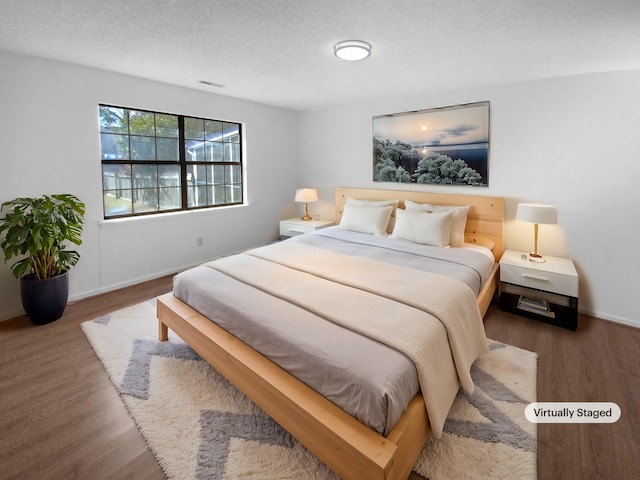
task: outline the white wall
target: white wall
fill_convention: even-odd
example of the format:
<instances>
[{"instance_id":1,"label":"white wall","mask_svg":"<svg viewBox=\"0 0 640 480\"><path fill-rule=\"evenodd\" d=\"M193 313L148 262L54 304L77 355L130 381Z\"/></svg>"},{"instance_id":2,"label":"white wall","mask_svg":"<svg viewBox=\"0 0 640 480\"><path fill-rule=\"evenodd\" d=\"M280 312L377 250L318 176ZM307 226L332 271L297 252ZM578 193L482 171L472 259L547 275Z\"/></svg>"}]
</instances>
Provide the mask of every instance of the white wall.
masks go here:
<instances>
[{"instance_id":1,"label":"white wall","mask_svg":"<svg viewBox=\"0 0 640 480\"><path fill-rule=\"evenodd\" d=\"M427 187L434 191L506 196L506 248L530 250L531 226L513 220L518 201L548 202L558 206L559 225L540 227L540 251L544 254L573 257L580 275L580 308L583 312L640 326L640 315L635 305L637 294L636 274L640 267L635 245L640 237L640 99L640 71L579 76L417 96L394 94L372 101L299 114L282 109L87 68L0 52L0 201L46 193L70 192L85 200L88 208L80 262L70 275L72 300L176 271L219 254L270 241L277 236L278 220L302 212L291 200L296 186L318 187L321 201L309 207L327 219L333 216L333 193L335 186L394 188L398 185L371 182L371 116L483 100L491 101L491 143L489 188ZM245 122L249 206L103 223L97 115L97 104L104 103ZM0 261L0 320L21 314L18 283ZM196 237L202 237L205 245L196 248ZM402 184L405 189L428 188ZM298 136L298 150L291 142Z\"/></svg>"},{"instance_id":2,"label":"white wall","mask_svg":"<svg viewBox=\"0 0 640 480\"><path fill-rule=\"evenodd\" d=\"M637 245L640 238L640 71L586 75L435 94L412 96L398 94L368 102L300 114L299 145L301 163L301 183L318 188L321 202L313 205L313 213L330 219L333 214L333 189L338 186L373 188L427 189L438 192L506 196L505 240L507 248L524 251L532 249L532 225L513 220L517 204L522 201L555 204L558 209L558 226L540 225L539 250L544 254L573 258L580 276L580 311L600 317L640 326L640 310L637 306L640 263ZM372 182L371 119L376 115L478 101L491 101L491 133L489 187L442 187Z\"/></svg>"},{"instance_id":3,"label":"white wall","mask_svg":"<svg viewBox=\"0 0 640 480\"><path fill-rule=\"evenodd\" d=\"M298 172L295 140L297 133L297 112L93 69L0 52L0 202L18 197L57 193L73 193L87 204L87 213L82 245L78 248L82 258L70 275L71 300L174 272L217 255L275 240L278 234L278 221L295 213L294 195ZM246 158L247 206L107 222L102 221L102 185L98 129L98 103L244 122L245 126ZM0 321L21 314L18 280L9 274L9 266L0 261ZM196 237L203 237L203 246L196 247Z\"/></svg>"}]
</instances>

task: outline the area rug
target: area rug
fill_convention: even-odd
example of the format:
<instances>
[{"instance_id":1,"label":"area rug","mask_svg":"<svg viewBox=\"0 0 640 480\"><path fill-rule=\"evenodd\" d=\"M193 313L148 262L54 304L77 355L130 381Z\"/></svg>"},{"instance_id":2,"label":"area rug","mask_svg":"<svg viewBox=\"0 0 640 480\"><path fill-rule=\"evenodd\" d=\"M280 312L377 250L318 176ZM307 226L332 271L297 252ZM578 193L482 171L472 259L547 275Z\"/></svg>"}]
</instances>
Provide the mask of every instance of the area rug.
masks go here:
<instances>
[{"instance_id":1,"label":"area rug","mask_svg":"<svg viewBox=\"0 0 640 480\"><path fill-rule=\"evenodd\" d=\"M158 342L154 299L81 324L83 330L127 408L168 479L195 479L218 480L247 479L336 480L337 476L203 360L171 331L169 342ZM447 419L442 438L427 441L414 468L415 472L430 480L465 479L536 479L536 426L525 419L524 410L527 404L536 400L536 354L490 340L490 352L476 361L471 370L476 387L474 394L459 393Z\"/></svg>"}]
</instances>

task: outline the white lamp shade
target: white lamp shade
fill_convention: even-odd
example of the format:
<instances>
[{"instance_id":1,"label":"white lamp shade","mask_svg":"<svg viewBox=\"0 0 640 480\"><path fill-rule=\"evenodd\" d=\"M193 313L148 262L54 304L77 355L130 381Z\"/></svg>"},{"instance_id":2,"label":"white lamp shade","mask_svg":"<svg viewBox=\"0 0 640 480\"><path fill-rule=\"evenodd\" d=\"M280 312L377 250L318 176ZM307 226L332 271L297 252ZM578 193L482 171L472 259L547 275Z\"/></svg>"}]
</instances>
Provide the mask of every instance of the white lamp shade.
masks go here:
<instances>
[{"instance_id":1,"label":"white lamp shade","mask_svg":"<svg viewBox=\"0 0 640 480\"><path fill-rule=\"evenodd\" d=\"M555 206L550 205L522 203L518 205L516 215L516 220L528 222L536 224L557 224L557 211Z\"/></svg>"},{"instance_id":2,"label":"white lamp shade","mask_svg":"<svg viewBox=\"0 0 640 480\"><path fill-rule=\"evenodd\" d=\"M296 202L314 202L318 201L318 195L316 189L305 188L296 190L295 199Z\"/></svg>"}]
</instances>

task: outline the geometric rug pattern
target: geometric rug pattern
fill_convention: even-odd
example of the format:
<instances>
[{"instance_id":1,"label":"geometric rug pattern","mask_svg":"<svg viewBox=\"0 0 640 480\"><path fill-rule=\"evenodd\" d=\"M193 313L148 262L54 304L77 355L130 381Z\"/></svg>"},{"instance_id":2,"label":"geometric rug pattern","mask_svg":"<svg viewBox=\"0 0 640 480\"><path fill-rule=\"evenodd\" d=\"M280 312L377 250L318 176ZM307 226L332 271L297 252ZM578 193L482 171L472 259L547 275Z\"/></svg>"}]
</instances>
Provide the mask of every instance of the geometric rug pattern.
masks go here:
<instances>
[{"instance_id":1,"label":"geometric rug pattern","mask_svg":"<svg viewBox=\"0 0 640 480\"><path fill-rule=\"evenodd\" d=\"M234 479L279 480L283 479L336 480L337 476L259 408L218 373L170 330L168 342L158 342L155 299L82 323L82 328L103 366L168 479L230 480ZM426 443L414 468L417 473L431 480L464 479L536 479L536 424L529 423L523 414L527 404L536 401L537 354L490 340L490 352L477 360L471 368L476 391L472 394L460 391L449 413L441 440L430 438Z\"/></svg>"}]
</instances>

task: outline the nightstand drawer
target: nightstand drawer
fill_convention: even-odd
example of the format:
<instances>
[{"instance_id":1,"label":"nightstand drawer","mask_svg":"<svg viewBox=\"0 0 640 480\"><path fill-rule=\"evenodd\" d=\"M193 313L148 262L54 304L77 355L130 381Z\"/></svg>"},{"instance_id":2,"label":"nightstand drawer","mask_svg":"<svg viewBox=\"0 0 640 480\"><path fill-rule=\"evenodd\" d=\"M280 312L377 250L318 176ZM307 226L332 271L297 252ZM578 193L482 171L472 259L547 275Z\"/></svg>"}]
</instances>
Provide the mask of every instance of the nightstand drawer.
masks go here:
<instances>
[{"instance_id":1,"label":"nightstand drawer","mask_svg":"<svg viewBox=\"0 0 640 480\"><path fill-rule=\"evenodd\" d=\"M577 276L564 275L558 273L533 269L505 264L501 264L500 269L500 281L517 285L574 297L578 297L578 280Z\"/></svg>"},{"instance_id":2,"label":"nightstand drawer","mask_svg":"<svg viewBox=\"0 0 640 480\"><path fill-rule=\"evenodd\" d=\"M281 221L280 224L280 235L290 237L312 232L317 229L314 226L310 225L309 226L292 223Z\"/></svg>"}]
</instances>

